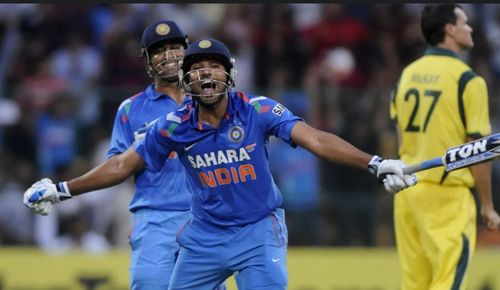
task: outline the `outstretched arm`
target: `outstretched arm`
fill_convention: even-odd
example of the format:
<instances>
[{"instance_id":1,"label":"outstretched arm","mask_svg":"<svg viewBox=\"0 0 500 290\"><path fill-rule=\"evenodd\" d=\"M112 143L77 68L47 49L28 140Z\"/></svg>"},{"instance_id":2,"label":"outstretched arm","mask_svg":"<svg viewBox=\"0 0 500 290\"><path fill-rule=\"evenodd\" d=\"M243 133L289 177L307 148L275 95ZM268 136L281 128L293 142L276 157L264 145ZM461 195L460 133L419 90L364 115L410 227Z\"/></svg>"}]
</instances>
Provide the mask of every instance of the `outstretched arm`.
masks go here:
<instances>
[{"instance_id":1,"label":"outstretched arm","mask_svg":"<svg viewBox=\"0 0 500 290\"><path fill-rule=\"evenodd\" d=\"M417 180L416 175L404 175L403 170L405 164L399 160L383 159L378 156L369 154L360 150L351 144L339 137L333 134L313 128L304 122L297 122L291 132L291 139L297 144L305 148L319 157L334 162L348 165L368 170L377 177L380 183L383 183L386 190L391 193L396 193L403 189L416 184Z\"/></svg>"},{"instance_id":2,"label":"outstretched arm","mask_svg":"<svg viewBox=\"0 0 500 290\"><path fill-rule=\"evenodd\" d=\"M45 178L33 184L24 194L23 201L26 206L33 209L37 213L43 215L49 214L53 203L58 203L75 195L112 186L122 182L135 172L144 168L145 164L141 156L136 152L133 146L123 153L115 156L81 176L73 179L68 182L62 182L55 184L49 179Z\"/></svg>"},{"instance_id":3,"label":"outstretched arm","mask_svg":"<svg viewBox=\"0 0 500 290\"><path fill-rule=\"evenodd\" d=\"M87 192L105 188L118 184L124 181L135 172L142 170L145 165L143 159L135 150L134 146L132 146L123 153L114 156L98 166L83 175L68 181L67 184L69 190L73 196Z\"/></svg>"},{"instance_id":4,"label":"outstretched arm","mask_svg":"<svg viewBox=\"0 0 500 290\"><path fill-rule=\"evenodd\" d=\"M370 160L373 156L360 150L343 139L333 134L313 128L304 122L297 122L297 123L292 130L291 135L292 140L297 144L313 153L319 157L333 162L345 164L364 169L366 169Z\"/></svg>"}]
</instances>

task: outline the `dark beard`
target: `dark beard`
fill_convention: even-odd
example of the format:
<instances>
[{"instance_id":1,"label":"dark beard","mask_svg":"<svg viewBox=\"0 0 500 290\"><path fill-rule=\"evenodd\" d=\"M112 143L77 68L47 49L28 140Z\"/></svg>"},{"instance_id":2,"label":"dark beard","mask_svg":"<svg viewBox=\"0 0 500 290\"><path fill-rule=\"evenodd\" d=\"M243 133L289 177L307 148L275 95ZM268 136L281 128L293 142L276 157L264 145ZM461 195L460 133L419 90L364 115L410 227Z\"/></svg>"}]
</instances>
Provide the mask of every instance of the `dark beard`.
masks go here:
<instances>
[{"instance_id":1,"label":"dark beard","mask_svg":"<svg viewBox=\"0 0 500 290\"><path fill-rule=\"evenodd\" d=\"M164 87L169 85L173 83L177 83L178 81L178 76L162 77L158 77L157 75L156 79L159 85Z\"/></svg>"},{"instance_id":2,"label":"dark beard","mask_svg":"<svg viewBox=\"0 0 500 290\"><path fill-rule=\"evenodd\" d=\"M223 93L219 95L214 103L212 103L208 104L203 102L200 97L198 97L192 96L192 97L196 103L206 109L213 110L216 108L219 103L223 100L224 96L225 93Z\"/></svg>"}]
</instances>

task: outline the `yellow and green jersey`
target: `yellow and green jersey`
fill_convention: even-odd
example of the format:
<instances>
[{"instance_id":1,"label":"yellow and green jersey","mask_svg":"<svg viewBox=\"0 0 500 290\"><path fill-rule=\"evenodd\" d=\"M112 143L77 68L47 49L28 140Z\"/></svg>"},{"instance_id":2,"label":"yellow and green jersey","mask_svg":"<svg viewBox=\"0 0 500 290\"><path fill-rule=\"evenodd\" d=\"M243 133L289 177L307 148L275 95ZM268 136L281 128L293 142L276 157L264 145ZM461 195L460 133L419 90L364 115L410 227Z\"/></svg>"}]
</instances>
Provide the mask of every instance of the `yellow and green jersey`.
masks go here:
<instances>
[{"instance_id":1,"label":"yellow and green jersey","mask_svg":"<svg viewBox=\"0 0 500 290\"><path fill-rule=\"evenodd\" d=\"M399 150L400 158L407 164L417 163L443 155L448 148L466 142L468 136L477 137L491 134L488 104L488 94L486 84L483 78L474 73L469 66L459 59L458 55L450 50L434 47L430 47L423 56L406 67L403 72L397 88L393 94L390 111L391 115L401 133L401 137ZM464 185L472 188L474 184L470 169L466 168L446 173L443 166L418 173L419 182L429 182L447 185Z\"/></svg>"}]
</instances>

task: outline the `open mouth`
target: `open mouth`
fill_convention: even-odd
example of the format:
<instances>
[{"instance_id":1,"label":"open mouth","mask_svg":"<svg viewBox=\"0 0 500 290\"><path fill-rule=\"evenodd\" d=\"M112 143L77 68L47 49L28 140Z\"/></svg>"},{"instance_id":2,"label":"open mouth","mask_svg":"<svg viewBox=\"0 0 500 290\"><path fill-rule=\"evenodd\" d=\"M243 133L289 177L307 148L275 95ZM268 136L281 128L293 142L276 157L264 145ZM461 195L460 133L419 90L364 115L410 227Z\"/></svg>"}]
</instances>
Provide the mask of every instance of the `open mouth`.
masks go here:
<instances>
[{"instance_id":1,"label":"open mouth","mask_svg":"<svg viewBox=\"0 0 500 290\"><path fill-rule=\"evenodd\" d=\"M204 96L205 95L210 95L214 93L215 91L216 85L214 81L210 80L203 80L201 84L201 88Z\"/></svg>"},{"instance_id":2,"label":"open mouth","mask_svg":"<svg viewBox=\"0 0 500 290\"><path fill-rule=\"evenodd\" d=\"M216 87L216 83L211 80L204 80L201 85L201 87L203 90L208 89L215 89Z\"/></svg>"}]
</instances>

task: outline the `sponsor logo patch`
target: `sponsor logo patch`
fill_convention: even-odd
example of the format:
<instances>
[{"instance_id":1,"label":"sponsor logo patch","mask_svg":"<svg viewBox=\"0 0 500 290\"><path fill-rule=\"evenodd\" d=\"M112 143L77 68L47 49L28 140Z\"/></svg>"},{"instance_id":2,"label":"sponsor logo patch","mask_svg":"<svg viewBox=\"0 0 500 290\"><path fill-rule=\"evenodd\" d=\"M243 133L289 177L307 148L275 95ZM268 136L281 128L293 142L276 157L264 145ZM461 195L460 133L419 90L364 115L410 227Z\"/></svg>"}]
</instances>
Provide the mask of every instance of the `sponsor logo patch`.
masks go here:
<instances>
[{"instance_id":1,"label":"sponsor logo patch","mask_svg":"<svg viewBox=\"0 0 500 290\"><path fill-rule=\"evenodd\" d=\"M278 105L277 103L273 109L272 108L272 113L274 113L276 115L281 116L283 114L286 109L284 106L278 103Z\"/></svg>"}]
</instances>

